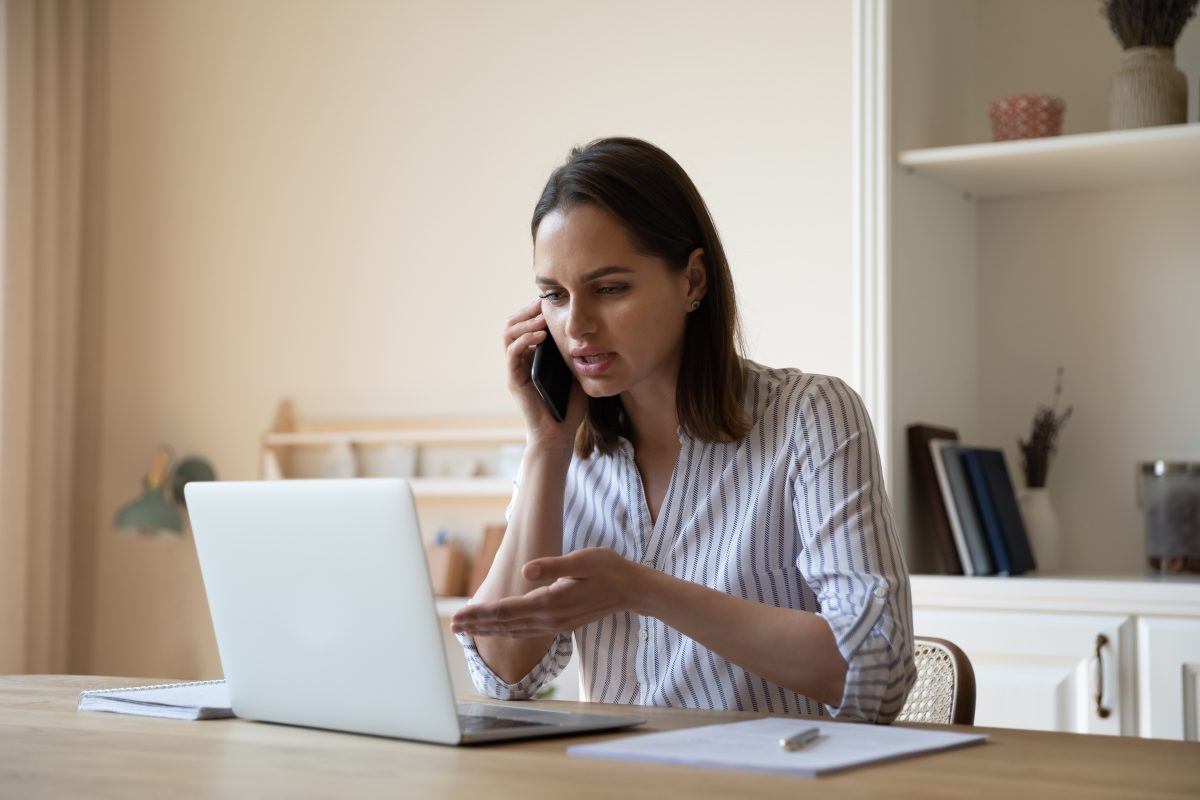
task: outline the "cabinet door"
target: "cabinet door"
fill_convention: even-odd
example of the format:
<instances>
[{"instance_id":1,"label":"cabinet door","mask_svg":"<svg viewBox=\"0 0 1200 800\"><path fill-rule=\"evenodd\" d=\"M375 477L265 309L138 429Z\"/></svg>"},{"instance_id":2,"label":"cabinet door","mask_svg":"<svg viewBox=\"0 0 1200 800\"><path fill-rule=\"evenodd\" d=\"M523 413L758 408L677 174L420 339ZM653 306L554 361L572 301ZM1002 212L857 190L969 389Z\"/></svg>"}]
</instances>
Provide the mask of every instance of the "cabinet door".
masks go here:
<instances>
[{"instance_id":1,"label":"cabinet door","mask_svg":"<svg viewBox=\"0 0 1200 800\"><path fill-rule=\"evenodd\" d=\"M963 649L973 664L977 684L976 725L1120 735L1134 734L1134 622L1129 616L914 609L915 634L949 639Z\"/></svg>"},{"instance_id":2,"label":"cabinet door","mask_svg":"<svg viewBox=\"0 0 1200 800\"><path fill-rule=\"evenodd\" d=\"M1139 735L1147 737L1192 740L1200 739L1200 619L1141 617L1138 621L1138 659Z\"/></svg>"}]
</instances>

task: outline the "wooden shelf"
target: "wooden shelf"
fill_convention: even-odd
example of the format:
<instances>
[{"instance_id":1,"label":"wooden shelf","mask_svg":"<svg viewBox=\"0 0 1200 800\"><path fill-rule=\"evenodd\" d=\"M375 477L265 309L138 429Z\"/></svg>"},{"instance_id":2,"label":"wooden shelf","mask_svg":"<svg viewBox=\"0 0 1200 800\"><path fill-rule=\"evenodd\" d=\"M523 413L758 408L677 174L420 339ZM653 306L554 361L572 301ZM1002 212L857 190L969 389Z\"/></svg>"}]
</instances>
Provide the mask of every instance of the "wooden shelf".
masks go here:
<instances>
[{"instance_id":1,"label":"wooden shelf","mask_svg":"<svg viewBox=\"0 0 1200 800\"><path fill-rule=\"evenodd\" d=\"M487 477L489 478L416 478L408 479L414 495L417 499L428 498L494 499L506 499L511 497L513 490L513 482L507 479Z\"/></svg>"},{"instance_id":2,"label":"wooden shelf","mask_svg":"<svg viewBox=\"0 0 1200 800\"><path fill-rule=\"evenodd\" d=\"M899 154L899 164L911 171L980 198L986 198L1114 187L1200 178L1200 122L1123 131L1111 131L1036 139L911 150Z\"/></svg>"},{"instance_id":3,"label":"wooden shelf","mask_svg":"<svg viewBox=\"0 0 1200 800\"><path fill-rule=\"evenodd\" d=\"M422 417L383 419L297 419L291 400L281 401L271 427L261 436L261 478L281 479L329 474L323 461L333 449L353 444L355 453L335 454L333 458L353 459L352 471L362 475L420 475L409 480L417 499L442 498L503 502L512 495L512 481L504 475L513 470L513 465L504 465L502 455L514 445L524 445L526 433L521 420L515 417ZM390 456L387 445L403 445ZM347 471L343 463L336 472Z\"/></svg>"},{"instance_id":4,"label":"wooden shelf","mask_svg":"<svg viewBox=\"0 0 1200 800\"><path fill-rule=\"evenodd\" d=\"M310 445L344 443L376 444L397 443L428 444L491 444L524 443L526 431L520 427L491 427L476 429L468 428L456 429L400 430L391 431L379 430L357 430L270 432L263 435L263 444L271 446L294 445Z\"/></svg>"}]
</instances>

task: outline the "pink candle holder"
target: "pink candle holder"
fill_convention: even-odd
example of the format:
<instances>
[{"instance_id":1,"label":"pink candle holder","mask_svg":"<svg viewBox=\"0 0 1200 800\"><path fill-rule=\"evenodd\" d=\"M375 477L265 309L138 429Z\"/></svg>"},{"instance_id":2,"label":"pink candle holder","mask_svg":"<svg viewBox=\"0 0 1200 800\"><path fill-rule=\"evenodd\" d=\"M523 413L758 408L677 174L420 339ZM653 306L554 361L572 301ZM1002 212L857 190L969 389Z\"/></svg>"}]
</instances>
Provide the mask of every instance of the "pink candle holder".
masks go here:
<instances>
[{"instance_id":1,"label":"pink candle holder","mask_svg":"<svg viewBox=\"0 0 1200 800\"><path fill-rule=\"evenodd\" d=\"M993 101L988 105L994 141L1035 138L1061 135L1062 125L1065 103L1062 98L1048 95L1011 95Z\"/></svg>"}]
</instances>

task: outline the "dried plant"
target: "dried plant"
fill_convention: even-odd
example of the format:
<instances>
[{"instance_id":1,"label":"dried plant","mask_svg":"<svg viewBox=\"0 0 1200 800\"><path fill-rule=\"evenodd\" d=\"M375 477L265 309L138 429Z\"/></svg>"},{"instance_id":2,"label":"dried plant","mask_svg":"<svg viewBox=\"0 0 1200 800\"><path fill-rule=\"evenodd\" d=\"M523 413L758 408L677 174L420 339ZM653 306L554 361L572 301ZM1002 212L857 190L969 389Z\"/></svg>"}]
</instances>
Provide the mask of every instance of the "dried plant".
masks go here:
<instances>
[{"instance_id":1,"label":"dried plant","mask_svg":"<svg viewBox=\"0 0 1200 800\"><path fill-rule=\"evenodd\" d=\"M1194 15L1199 0L1101 0L1101 13L1107 20L1110 27L1124 48L1143 46L1156 47L1173 47L1190 18Z\"/></svg>"},{"instance_id":2,"label":"dried plant","mask_svg":"<svg viewBox=\"0 0 1200 800\"><path fill-rule=\"evenodd\" d=\"M1061 386L1063 370L1060 366L1057 371L1053 402L1051 407L1039 405L1032 422L1029 441L1017 439L1021 452L1021 465L1027 488L1045 487L1050 457L1056 451L1055 440L1073 411L1073 406L1069 406L1060 415L1057 409L1062 390Z\"/></svg>"}]
</instances>

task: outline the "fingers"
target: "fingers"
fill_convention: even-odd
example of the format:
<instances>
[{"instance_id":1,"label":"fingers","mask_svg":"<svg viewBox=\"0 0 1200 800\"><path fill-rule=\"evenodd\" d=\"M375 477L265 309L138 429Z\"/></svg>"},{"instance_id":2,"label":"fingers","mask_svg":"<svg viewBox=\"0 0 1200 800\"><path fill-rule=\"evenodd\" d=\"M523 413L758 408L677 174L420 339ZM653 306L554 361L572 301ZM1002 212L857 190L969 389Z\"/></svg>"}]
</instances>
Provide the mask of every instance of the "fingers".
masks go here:
<instances>
[{"instance_id":1,"label":"fingers","mask_svg":"<svg viewBox=\"0 0 1200 800\"><path fill-rule=\"evenodd\" d=\"M507 319L505 323L504 334L505 347L509 347L518 338L532 331L546 328L546 321L540 310L541 306L541 299L537 298L534 302L524 307Z\"/></svg>"},{"instance_id":2,"label":"fingers","mask_svg":"<svg viewBox=\"0 0 1200 800\"><path fill-rule=\"evenodd\" d=\"M510 327L515 324L525 320L539 313L542 301L540 297L536 297L533 301L524 306L506 319L506 327Z\"/></svg>"},{"instance_id":3,"label":"fingers","mask_svg":"<svg viewBox=\"0 0 1200 800\"><path fill-rule=\"evenodd\" d=\"M450 630L454 633L464 632L474 636L493 636L526 637L550 635L571 630L590 621L595 615L588 611L594 603L567 600L574 581L559 581L554 584L536 589L522 596L510 597L488 603L473 604L459 610L452 616Z\"/></svg>"},{"instance_id":4,"label":"fingers","mask_svg":"<svg viewBox=\"0 0 1200 800\"><path fill-rule=\"evenodd\" d=\"M565 577L581 577L578 571L572 568L576 560L567 556L536 559L528 562L522 567L522 573L527 581L551 581Z\"/></svg>"},{"instance_id":5,"label":"fingers","mask_svg":"<svg viewBox=\"0 0 1200 800\"><path fill-rule=\"evenodd\" d=\"M503 335L510 375L510 388L528 383L527 376L532 349L547 338L547 323L540 311L541 299L537 297L534 301L520 309L507 319Z\"/></svg>"},{"instance_id":6,"label":"fingers","mask_svg":"<svg viewBox=\"0 0 1200 800\"><path fill-rule=\"evenodd\" d=\"M511 345L516 340L533 332L537 332L544 333L547 325L544 315L538 314L535 316L522 322L516 323L506 328L504 335L504 339L506 346Z\"/></svg>"},{"instance_id":7,"label":"fingers","mask_svg":"<svg viewBox=\"0 0 1200 800\"><path fill-rule=\"evenodd\" d=\"M482 630L505 630L532 627L533 621L542 622L548 618L545 587L521 596L508 597L489 603L472 604L458 611L452 616L451 629L454 633L464 629L472 634Z\"/></svg>"},{"instance_id":8,"label":"fingers","mask_svg":"<svg viewBox=\"0 0 1200 800\"><path fill-rule=\"evenodd\" d=\"M546 329L542 328L529 331L517 337L508 343L507 348L507 356L511 364L527 356L527 351L545 339L546 333Z\"/></svg>"},{"instance_id":9,"label":"fingers","mask_svg":"<svg viewBox=\"0 0 1200 800\"><path fill-rule=\"evenodd\" d=\"M466 633L472 636L494 636L514 638L523 638L554 635L558 633L571 631L583 624L569 621L539 621L528 619L521 619L508 622L497 621L470 623L451 623L451 633Z\"/></svg>"},{"instance_id":10,"label":"fingers","mask_svg":"<svg viewBox=\"0 0 1200 800\"><path fill-rule=\"evenodd\" d=\"M581 579L593 576L611 561L620 558L609 548L587 548L573 551L562 556L540 558L529 561L522 567L522 573L527 581L552 581L562 578L572 578Z\"/></svg>"}]
</instances>

